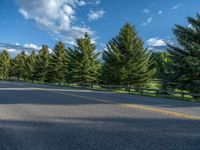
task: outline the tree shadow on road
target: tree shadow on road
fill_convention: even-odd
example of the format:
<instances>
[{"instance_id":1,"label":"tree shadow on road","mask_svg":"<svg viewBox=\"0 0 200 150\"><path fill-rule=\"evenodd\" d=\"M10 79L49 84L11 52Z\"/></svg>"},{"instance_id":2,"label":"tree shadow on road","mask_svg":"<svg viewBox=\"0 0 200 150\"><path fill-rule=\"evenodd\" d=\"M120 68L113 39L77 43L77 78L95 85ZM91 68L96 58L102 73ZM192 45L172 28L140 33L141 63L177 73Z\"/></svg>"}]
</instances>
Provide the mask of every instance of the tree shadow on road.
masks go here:
<instances>
[{"instance_id":1,"label":"tree shadow on road","mask_svg":"<svg viewBox=\"0 0 200 150\"><path fill-rule=\"evenodd\" d=\"M0 128L5 131L8 137L9 136L17 146L21 146L21 150L27 149L26 145L30 145L29 150L33 149L42 150L65 150L70 149L93 150L125 150L143 149L154 150L167 150L172 149L179 150L198 150L200 146L200 121L189 120L169 119L150 119L125 118L127 117L119 118L112 117L108 118L68 118L47 118L42 121L40 120L31 121L15 120L0 120ZM0 133L0 138L5 135Z\"/></svg>"}]
</instances>

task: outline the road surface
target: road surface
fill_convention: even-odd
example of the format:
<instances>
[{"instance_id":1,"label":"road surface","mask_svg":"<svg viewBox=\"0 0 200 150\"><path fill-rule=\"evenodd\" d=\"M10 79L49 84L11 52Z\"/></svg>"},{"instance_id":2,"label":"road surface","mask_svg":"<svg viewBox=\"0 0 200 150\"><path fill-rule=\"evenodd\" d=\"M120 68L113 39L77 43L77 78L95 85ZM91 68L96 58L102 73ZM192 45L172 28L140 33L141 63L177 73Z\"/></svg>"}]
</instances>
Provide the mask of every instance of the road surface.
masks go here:
<instances>
[{"instance_id":1,"label":"road surface","mask_svg":"<svg viewBox=\"0 0 200 150\"><path fill-rule=\"evenodd\" d=\"M0 150L148 150L200 150L200 104L180 101L129 95L124 95L102 92L96 92L88 90L83 90L53 87L41 85L35 85L19 83L0 82Z\"/></svg>"}]
</instances>

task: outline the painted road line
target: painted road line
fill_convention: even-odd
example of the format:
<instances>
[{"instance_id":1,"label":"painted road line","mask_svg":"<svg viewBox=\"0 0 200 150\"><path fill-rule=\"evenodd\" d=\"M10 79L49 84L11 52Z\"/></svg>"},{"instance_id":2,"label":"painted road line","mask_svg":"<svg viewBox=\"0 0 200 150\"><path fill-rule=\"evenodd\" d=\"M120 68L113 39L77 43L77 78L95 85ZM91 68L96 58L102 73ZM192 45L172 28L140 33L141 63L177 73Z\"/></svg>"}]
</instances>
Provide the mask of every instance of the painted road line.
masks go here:
<instances>
[{"instance_id":1,"label":"painted road line","mask_svg":"<svg viewBox=\"0 0 200 150\"><path fill-rule=\"evenodd\" d=\"M187 114L177 112L173 111L167 110L162 109L148 106L144 105L134 104L119 103L109 100L97 98L85 96L77 95L78 94L62 93L63 92L75 92L78 90L73 90L59 89L55 89L37 88L32 88L26 87L28 88L0 88L0 91L9 90L30 91L28 90L35 91L47 91L56 93L68 96L70 96L85 99L100 102L110 104L117 104L119 106L123 107L127 107L137 109L143 110L150 111L158 113L162 113L163 114L172 116L185 119L191 119L200 120L200 117ZM59 91L61 92L58 92Z\"/></svg>"},{"instance_id":2,"label":"painted road line","mask_svg":"<svg viewBox=\"0 0 200 150\"><path fill-rule=\"evenodd\" d=\"M144 105L134 104L130 104L114 102L110 100L103 99L91 97L78 95L69 93L56 92L54 91L55 93L64 95L69 96L85 99L94 101L99 102L110 104L115 104L122 107L131 108L142 110L154 112L166 115L175 117L183 119L189 119L196 120L200 120L200 117L187 114L177 112L173 111L167 110L162 109L148 106Z\"/></svg>"},{"instance_id":3,"label":"painted road line","mask_svg":"<svg viewBox=\"0 0 200 150\"><path fill-rule=\"evenodd\" d=\"M122 106L132 108L143 110L152 111L152 112L161 113L163 114L172 116L184 119L187 119L200 120L200 117L187 114L177 112L168 110L150 107L145 105L131 104L119 104Z\"/></svg>"}]
</instances>

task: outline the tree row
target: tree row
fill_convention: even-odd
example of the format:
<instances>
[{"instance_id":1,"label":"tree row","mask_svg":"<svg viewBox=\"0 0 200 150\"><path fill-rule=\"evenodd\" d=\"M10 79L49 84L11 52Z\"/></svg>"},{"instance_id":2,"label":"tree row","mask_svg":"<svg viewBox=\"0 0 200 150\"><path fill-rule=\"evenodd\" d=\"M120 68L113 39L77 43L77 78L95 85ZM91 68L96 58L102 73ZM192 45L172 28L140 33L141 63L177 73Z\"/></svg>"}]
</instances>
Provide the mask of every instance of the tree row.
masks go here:
<instances>
[{"instance_id":1,"label":"tree row","mask_svg":"<svg viewBox=\"0 0 200 150\"><path fill-rule=\"evenodd\" d=\"M178 43L177 45L172 45L168 44L167 50L163 52L150 51L145 47L134 26L128 23L127 23L121 28L120 32L107 43L107 48L101 53L96 50L96 44L92 42L91 37L86 33L83 37L76 39L76 44L72 47L66 47L62 42L58 42L51 53L47 45L43 45L41 49L37 52L33 50L30 55L23 51L15 57L11 58L5 49L0 55L0 78L6 80L10 79L21 80L44 83L61 83L65 82L72 83L99 83L113 85L122 85L138 87L144 87L153 80L156 79L160 81L162 89L176 89L185 90L196 93L200 92L200 15L197 14L196 18L188 17L189 26L176 25L173 31Z\"/></svg>"}]
</instances>

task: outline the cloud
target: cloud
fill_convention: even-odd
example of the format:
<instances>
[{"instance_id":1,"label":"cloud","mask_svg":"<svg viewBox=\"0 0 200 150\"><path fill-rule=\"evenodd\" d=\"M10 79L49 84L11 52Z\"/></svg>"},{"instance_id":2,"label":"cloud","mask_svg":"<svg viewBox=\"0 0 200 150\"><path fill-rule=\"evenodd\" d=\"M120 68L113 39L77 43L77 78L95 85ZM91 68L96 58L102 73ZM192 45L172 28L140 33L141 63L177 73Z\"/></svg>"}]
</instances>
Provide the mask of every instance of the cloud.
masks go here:
<instances>
[{"instance_id":1,"label":"cloud","mask_svg":"<svg viewBox=\"0 0 200 150\"><path fill-rule=\"evenodd\" d=\"M97 5L99 5L101 3L100 0L96 0L95 3Z\"/></svg>"},{"instance_id":2,"label":"cloud","mask_svg":"<svg viewBox=\"0 0 200 150\"><path fill-rule=\"evenodd\" d=\"M13 53L17 53L17 50L15 49L9 48L11 49L6 49L8 52Z\"/></svg>"},{"instance_id":3,"label":"cloud","mask_svg":"<svg viewBox=\"0 0 200 150\"><path fill-rule=\"evenodd\" d=\"M96 11L90 10L89 14L88 15L88 20L92 21L97 20L103 17L105 13L105 11L101 10Z\"/></svg>"},{"instance_id":4,"label":"cloud","mask_svg":"<svg viewBox=\"0 0 200 150\"><path fill-rule=\"evenodd\" d=\"M41 50L41 46L38 46L34 44L30 43L22 45L21 45L18 43L13 44L7 43L0 43L0 52L3 50L7 50L11 56L12 57L14 57L21 52L24 51L28 54L29 54L33 51L31 50L35 50L37 52L40 48ZM51 49L48 50L52 51Z\"/></svg>"},{"instance_id":5,"label":"cloud","mask_svg":"<svg viewBox=\"0 0 200 150\"><path fill-rule=\"evenodd\" d=\"M163 14L163 11L159 10L161 11L158 11L158 13L159 15Z\"/></svg>"},{"instance_id":6,"label":"cloud","mask_svg":"<svg viewBox=\"0 0 200 150\"><path fill-rule=\"evenodd\" d=\"M171 8L173 10L177 10L181 7L185 5L179 4L176 5Z\"/></svg>"},{"instance_id":7,"label":"cloud","mask_svg":"<svg viewBox=\"0 0 200 150\"><path fill-rule=\"evenodd\" d=\"M142 12L145 14L149 14L150 12L150 10L148 9L144 9Z\"/></svg>"},{"instance_id":8,"label":"cloud","mask_svg":"<svg viewBox=\"0 0 200 150\"><path fill-rule=\"evenodd\" d=\"M154 50L161 51L166 50L168 46L166 45L168 44L172 45L176 45L177 44L175 39L169 37L168 36L166 40L164 39L158 38L160 37L156 37L154 38L150 38L150 39L146 41L146 45L147 45L149 50Z\"/></svg>"},{"instance_id":9,"label":"cloud","mask_svg":"<svg viewBox=\"0 0 200 150\"><path fill-rule=\"evenodd\" d=\"M85 6L87 3L85 1L81 0L80 1L78 4L80 6Z\"/></svg>"},{"instance_id":10,"label":"cloud","mask_svg":"<svg viewBox=\"0 0 200 150\"><path fill-rule=\"evenodd\" d=\"M45 30L46 30L57 39L59 40L63 40L66 44L70 44L74 43L75 39L76 38L80 37L86 32L92 36L94 33L88 26L82 25L76 25L78 20L82 20L76 16L79 9L78 7L82 7L86 5L95 5L100 3L100 1L88 0L87 1L83 0L37 0L33 1L23 0L16 0L19 7L19 13L24 16L25 19L29 19L33 20L41 27ZM105 13L100 12L99 17Z\"/></svg>"},{"instance_id":11,"label":"cloud","mask_svg":"<svg viewBox=\"0 0 200 150\"><path fill-rule=\"evenodd\" d=\"M146 44L147 42L147 46L152 47L157 47L166 46L167 44L165 40L163 39L161 39L157 37L155 38L151 38L148 40L147 40Z\"/></svg>"},{"instance_id":12,"label":"cloud","mask_svg":"<svg viewBox=\"0 0 200 150\"><path fill-rule=\"evenodd\" d=\"M34 44L30 43L29 44L25 44L24 47L27 48L33 49L36 50L40 50L38 49L42 48Z\"/></svg>"},{"instance_id":13,"label":"cloud","mask_svg":"<svg viewBox=\"0 0 200 150\"><path fill-rule=\"evenodd\" d=\"M150 17L148 18L147 18L146 22L144 22L140 25L145 26L146 26L150 24L152 22L153 18L154 17Z\"/></svg>"}]
</instances>

